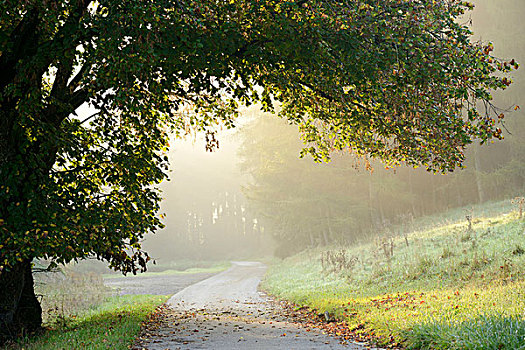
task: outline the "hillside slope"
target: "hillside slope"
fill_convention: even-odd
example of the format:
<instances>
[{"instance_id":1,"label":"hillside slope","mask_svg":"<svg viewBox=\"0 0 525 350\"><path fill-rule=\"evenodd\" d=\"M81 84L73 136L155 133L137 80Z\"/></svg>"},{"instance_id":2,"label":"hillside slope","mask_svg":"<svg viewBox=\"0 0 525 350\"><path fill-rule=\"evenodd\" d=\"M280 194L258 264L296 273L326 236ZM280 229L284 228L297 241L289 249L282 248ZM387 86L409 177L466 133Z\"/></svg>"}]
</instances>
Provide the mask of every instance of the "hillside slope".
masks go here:
<instances>
[{"instance_id":1,"label":"hillside slope","mask_svg":"<svg viewBox=\"0 0 525 350\"><path fill-rule=\"evenodd\" d=\"M395 344L402 347L422 349L516 349L525 347L525 321L523 317L525 306L525 219L519 217L509 200L480 206L467 210L457 210L414 223L413 227L427 227L406 233L399 229L381 234L372 242L353 246L311 249L272 265L262 287L276 297L313 309L319 314L328 312L356 334L372 336L379 345ZM480 213L491 213L485 217Z\"/></svg>"}]
</instances>

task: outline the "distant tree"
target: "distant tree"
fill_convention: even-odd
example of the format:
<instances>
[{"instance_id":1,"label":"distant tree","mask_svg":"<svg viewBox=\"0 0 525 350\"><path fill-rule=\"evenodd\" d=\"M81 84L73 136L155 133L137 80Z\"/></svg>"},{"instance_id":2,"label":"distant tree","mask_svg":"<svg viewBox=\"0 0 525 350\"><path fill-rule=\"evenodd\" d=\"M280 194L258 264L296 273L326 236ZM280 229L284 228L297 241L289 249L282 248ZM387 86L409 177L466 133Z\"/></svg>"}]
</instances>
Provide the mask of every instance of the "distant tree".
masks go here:
<instances>
[{"instance_id":1,"label":"distant tree","mask_svg":"<svg viewBox=\"0 0 525 350\"><path fill-rule=\"evenodd\" d=\"M505 126L510 133L506 133L504 142L499 142L486 147L470 147L468 154L472 159L469 165L476 169L479 186L478 196L488 200L513 197L525 193L525 105L523 101L525 90L525 71L521 69L512 74L514 83L505 93L494 93L494 103L512 110ZM489 0L477 0L476 8L472 15L472 26L479 37L495 40L498 44L495 50L498 56L515 58L519 61L525 60L525 46L515 44L520 40L525 29L525 24L522 19L523 9L523 3L518 0L502 0L497 3ZM466 174L463 176L471 178L472 174ZM518 104L521 108L513 109ZM454 176L462 176L461 173Z\"/></svg>"},{"instance_id":2,"label":"distant tree","mask_svg":"<svg viewBox=\"0 0 525 350\"><path fill-rule=\"evenodd\" d=\"M299 0L295 1L265 0L212 1L208 0L131 0L127 1L91 0L5 0L0 3L0 324L1 338L39 328L42 314L33 290L31 260L42 257L58 264L93 256L126 273L145 269L148 257L139 247L143 235L162 226L156 214L161 197L156 185L166 178L168 133L184 134L190 129L207 129L219 122L232 126L238 102L249 104L259 100L268 111L276 100L282 104L281 116L300 125L308 145L305 150L321 160L333 149L351 148L354 152L390 161L424 165L430 169L451 170L463 162L463 149L474 137L484 140L502 135L498 125L498 112L491 106L489 89L506 88L510 80L494 74L495 70L508 71L516 62L503 62L491 56L492 45L471 43L469 29L457 20L472 5L460 0ZM74 111L87 102L98 110L89 117L78 117Z\"/></svg>"},{"instance_id":3,"label":"distant tree","mask_svg":"<svg viewBox=\"0 0 525 350\"><path fill-rule=\"evenodd\" d=\"M239 152L241 170L250 176L250 182L242 189L249 202L249 209L265 226L277 243L276 255L283 257L290 255L309 246L354 242L368 235L372 227L378 228L383 226L383 222L395 220L398 215L406 212L411 203L412 195L404 178L375 165L373 173L364 169L373 165L340 153L332 156L331 162L327 164L317 164L310 159L299 159L297 155L301 148L297 126L288 125L285 121L276 119L269 115L259 115L241 127L237 134L242 141Z\"/></svg>"}]
</instances>

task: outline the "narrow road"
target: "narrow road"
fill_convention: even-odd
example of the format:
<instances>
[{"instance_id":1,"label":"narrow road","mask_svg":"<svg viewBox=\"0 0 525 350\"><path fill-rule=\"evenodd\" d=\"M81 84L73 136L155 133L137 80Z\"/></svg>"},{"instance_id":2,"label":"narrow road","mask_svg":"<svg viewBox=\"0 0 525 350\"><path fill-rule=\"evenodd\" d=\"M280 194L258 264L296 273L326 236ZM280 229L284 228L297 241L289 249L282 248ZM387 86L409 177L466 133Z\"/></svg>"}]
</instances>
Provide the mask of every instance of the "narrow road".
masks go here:
<instances>
[{"instance_id":1,"label":"narrow road","mask_svg":"<svg viewBox=\"0 0 525 350\"><path fill-rule=\"evenodd\" d=\"M318 329L306 329L283 316L282 310L265 295L258 292L257 288L266 270L265 264L253 262L233 262L231 268L219 274L189 286L171 297L168 302L169 307L161 318L156 321L156 326L148 331L136 345L137 349L161 350L170 349L215 349L219 350L254 349L370 349L357 344L341 344L338 339L322 334Z\"/></svg>"}]
</instances>

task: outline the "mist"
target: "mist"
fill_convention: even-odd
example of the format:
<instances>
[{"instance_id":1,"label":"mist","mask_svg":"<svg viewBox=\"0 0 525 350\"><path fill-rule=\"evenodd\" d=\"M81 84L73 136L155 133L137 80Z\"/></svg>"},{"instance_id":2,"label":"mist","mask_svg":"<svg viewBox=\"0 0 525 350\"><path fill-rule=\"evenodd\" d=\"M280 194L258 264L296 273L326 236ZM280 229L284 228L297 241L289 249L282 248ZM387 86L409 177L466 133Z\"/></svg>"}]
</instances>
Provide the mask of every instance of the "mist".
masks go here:
<instances>
[{"instance_id":1,"label":"mist","mask_svg":"<svg viewBox=\"0 0 525 350\"><path fill-rule=\"evenodd\" d=\"M145 249L160 263L173 260L230 260L260 257L271 254L272 241L264 234L264 229L258 225L256 216L248 208L248 202L241 189L247 182L247 176L240 171L238 154L239 143L236 130L223 130L217 132L216 137L220 145L211 152L206 150L205 134L199 134L183 139L173 139L169 156L171 167L170 180L161 184L164 200L160 206L166 227L155 235L147 237L144 243Z\"/></svg>"},{"instance_id":2,"label":"mist","mask_svg":"<svg viewBox=\"0 0 525 350\"><path fill-rule=\"evenodd\" d=\"M181 260L218 260L258 258L269 256L286 257L305 248L335 244L349 244L401 231L415 219L455 208L467 209L474 204L511 198L523 194L525 189L525 136L524 109L515 106L525 105L521 98L525 93L525 72L521 68L512 75L513 83L506 92L495 94L494 104L505 111L505 140L482 145L477 140L467 149L465 167L444 175L402 166L388 168L376 161L356 157L347 153L333 154L330 163L317 164L309 157L299 158L302 145L297 127L253 107L247 108L239 119L237 129L217 132L220 147L213 152L206 152L204 135L199 134L186 140L174 139L169 156L172 166L171 181L162 184L164 200L161 209L166 227L155 235L146 238L144 246L158 261ZM471 25L476 40L494 42L495 56L525 62L525 48L521 44L521 35L525 30L522 19L525 13L521 0L489 1L476 1L476 10L463 19Z\"/></svg>"}]
</instances>

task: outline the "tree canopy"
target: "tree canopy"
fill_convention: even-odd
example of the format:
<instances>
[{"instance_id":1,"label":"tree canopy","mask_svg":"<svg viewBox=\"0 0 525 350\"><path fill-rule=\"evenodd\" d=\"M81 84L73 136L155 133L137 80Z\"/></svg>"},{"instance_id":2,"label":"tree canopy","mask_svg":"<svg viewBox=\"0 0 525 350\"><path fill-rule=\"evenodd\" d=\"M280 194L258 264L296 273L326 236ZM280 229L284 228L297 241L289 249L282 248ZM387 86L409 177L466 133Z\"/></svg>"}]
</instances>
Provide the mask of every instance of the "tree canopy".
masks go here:
<instances>
[{"instance_id":1,"label":"tree canopy","mask_svg":"<svg viewBox=\"0 0 525 350\"><path fill-rule=\"evenodd\" d=\"M4 67L0 82L2 106L2 232L29 232L23 235L7 235L2 248L4 266L26 256L56 258L62 262L94 252L123 269L133 269L125 249L136 246L143 233L154 230L161 224L154 215L159 197L153 185L165 178L166 162L161 153L166 149L168 128L183 132L192 127L205 128L218 121L231 124L236 113L237 101L249 104L259 100L271 111L274 99L282 103L281 115L301 125L305 141L312 144L304 150L318 157L326 157L332 149L346 149L390 161L404 161L410 164L422 164L431 169L452 169L463 161L463 147L475 138L501 137L492 106L478 113L479 101L490 104L490 89L503 88L510 82L492 73L497 70L509 71L516 62L503 62L490 56L492 45L471 44L469 27L459 24L458 18L471 4L455 0L432 1L234 1L225 3L212 1L92 1L47 1L7 1L2 4L1 62ZM99 110L85 121L75 117L74 110L87 101ZM196 113L182 113L182 106L194 108Z\"/></svg>"},{"instance_id":2,"label":"tree canopy","mask_svg":"<svg viewBox=\"0 0 525 350\"><path fill-rule=\"evenodd\" d=\"M445 171L462 165L464 147L475 139L501 138L501 113L491 105L490 89L503 89L511 82L500 74L518 66L516 62L499 60L491 56L492 44L472 43L468 26L459 19L473 5L459 0L358 0L337 1L317 0L239 0L232 1L160 0L98 1L82 0L5 0L0 3L0 252L0 268L8 271L35 258L47 258L60 264L92 255L127 273L145 267L148 257L139 250L142 236L162 226L157 214L160 193L155 186L166 178L168 134L209 129L218 123L233 126L238 104L260 103L271 112L276 101L281 105L280 116L300 125L308 154L325 160L333 149L348 149L357 154ZM74 111L87 102L97 110L89 117L77 116Z\"/></svg>"}]
</instances>

